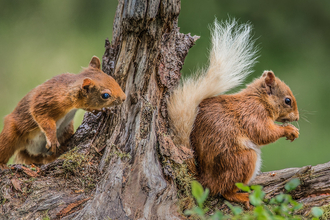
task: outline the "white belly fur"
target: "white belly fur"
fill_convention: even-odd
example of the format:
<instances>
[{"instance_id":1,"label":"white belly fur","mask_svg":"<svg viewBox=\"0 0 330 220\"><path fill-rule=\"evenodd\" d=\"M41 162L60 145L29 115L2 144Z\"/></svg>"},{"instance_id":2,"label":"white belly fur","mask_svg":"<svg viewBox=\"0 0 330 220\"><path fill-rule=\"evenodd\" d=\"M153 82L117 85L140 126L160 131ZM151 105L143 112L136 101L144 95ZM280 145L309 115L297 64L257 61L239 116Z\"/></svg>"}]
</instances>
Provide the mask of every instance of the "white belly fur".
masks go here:
<instances>
[{"instance_id":1,"label":"white belly fur","mask_svg":"<svg viewBox=\"0 0 330 220\"><path fill-rule=\"evenodd\" d=\"M35 135L33 139L29 140L27 145L26 148L28 152L32 155L46 154L48 150L46 148L46 138L43 132L40 131L39 133ZM57 137L61 136L66 126L70 124L70 123L73 119L77 110L78 109L73 109L67 114L56 122L57 133Z\"/></svg>"},{"instance_id":2,"label":"white belly fur","mask_svg":"<svg viewBox=\"0 0 330 220\"><path fill-rule=\"evenodd\" d=\"M257 155L257 161L256 159L255 169L251 179L248 181L250 182L255 178L260 171L262 162L261 157L261 153L260 146L259 146L255 144L251 141L250 140L246 140L245 139L244 144L247 148L249 148L255 151Z\"/></svg>"}]
</instances>

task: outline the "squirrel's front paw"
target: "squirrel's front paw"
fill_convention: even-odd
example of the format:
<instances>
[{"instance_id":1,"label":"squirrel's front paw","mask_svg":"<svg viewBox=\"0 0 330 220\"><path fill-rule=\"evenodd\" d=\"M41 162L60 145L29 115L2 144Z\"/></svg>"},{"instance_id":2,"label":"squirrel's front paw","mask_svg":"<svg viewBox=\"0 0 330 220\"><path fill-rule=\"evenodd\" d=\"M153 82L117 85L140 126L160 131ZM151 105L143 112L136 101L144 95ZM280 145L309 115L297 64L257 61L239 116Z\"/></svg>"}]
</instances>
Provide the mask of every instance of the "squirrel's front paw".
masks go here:
<instances>
[{"instance_id":1,"label":"squirrel's front paw","mask_svg":"<svg viewBox=\"0 0 330 220\"><path fill-rule=\"evenodd\" d=\"M57 144L47 144L46 147L48 150L47 155L50 156L54 154L56 154L57 150L57 148L61 147L60 146L60 144L57 140L56 143Z\"/></svg>"},{"instance_id":2,"label":"squirrel's front paw","mask_svg":"<svg viewBox=\"0 0 330 220\"><path fill-rule=\"evenodd\" d=\"M285 131L285 135L288 141L289 139L291 142L295 140L295 139L299 137L299 129L294 126L290 124L284 127Z\"/></svg>"}]
</instances>

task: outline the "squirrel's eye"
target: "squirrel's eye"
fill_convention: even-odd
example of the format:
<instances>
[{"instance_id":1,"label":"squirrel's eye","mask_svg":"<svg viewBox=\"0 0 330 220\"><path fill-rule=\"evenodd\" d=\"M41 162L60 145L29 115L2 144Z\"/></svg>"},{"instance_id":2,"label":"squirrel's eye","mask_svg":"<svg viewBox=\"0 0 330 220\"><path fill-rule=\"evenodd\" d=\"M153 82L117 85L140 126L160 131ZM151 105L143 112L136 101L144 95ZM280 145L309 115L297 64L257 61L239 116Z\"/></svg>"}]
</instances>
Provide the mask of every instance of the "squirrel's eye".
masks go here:
<instances>
[{"instance_id":1,"label":"squirrel's eye","mask_svg":"<svg viewBox=\"0 0 330 220\"><path fill-rule=\"evenodd\" d=\"M111 97L110 96L108 93L103 93L102 96L103 99L107 99Z\"/></svg>"},{"instance_id":2,"label":"squirrel's eye","mask_svg":"<svg viewBox=\"0 0 330 220\"><path fill-rule=\"evenodd\" d=\"M291 105L291 99L289 98L285 98L285 102L287 105Z\"/></svg>"}]
</instances>

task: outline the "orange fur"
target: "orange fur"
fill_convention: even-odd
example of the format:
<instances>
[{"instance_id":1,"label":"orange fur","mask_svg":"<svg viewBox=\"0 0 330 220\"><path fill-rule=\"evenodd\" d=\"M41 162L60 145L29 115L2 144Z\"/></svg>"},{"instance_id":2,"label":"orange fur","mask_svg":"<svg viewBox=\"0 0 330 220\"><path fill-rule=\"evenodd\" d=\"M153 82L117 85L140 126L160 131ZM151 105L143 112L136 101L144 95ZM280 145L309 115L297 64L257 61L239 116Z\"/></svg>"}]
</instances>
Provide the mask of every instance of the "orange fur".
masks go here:
<instances>
[{"instance_id":1,"label":"orange fur","mask_svg":"<svg viewBox=\"0 0 330 220\"><path fill-rule=\"evenodd\" d=\"M72 120L71 122L64 130L62 135L58 137L58 139L60 146L56 153L57 154L49 155L51 156L39 154L41 155L31 155L26 149L19 151L18 150L15 154L15 158L14 163L17 164L17 163L30 164L34 163L35 164L44 164L49 163L53 161L62 154L67 151L65 144L71 137L74 133L74 129L73 122Z\"/></svg>"},{"instance_id":2,"label":"orange fur","mask_svg":"<svg viewBox=\"0 0 330 220\"><path fill-rule=\"evenodd\" d=\"M65 149L65 143L73 135L73 119L76 109L83 109L88 111L101 110L122 103L127 97L115 80L100 70L100 61L97 57L93 57L88 68L84 69L80 74L74 74L66 73L55 77L38 86L31 91L21 100L13 111L5 117L4 126L3 130L0 135L0 164L6 164L12 155L16 154L15 161L28 164L33 163L43 164L55 160ZM110 96L106 98L101 97L103 93L108 93Z\"/></svg>"},{"instance_id":3,"label":"orange fur","mask_svg":"<svg viewBox=\"0 0 330 220\"><path fill-rule=\"evenodd\" d=\"M238 189L234 184L240 182L248 184L258 171L261 161L257 161L260 156L260 152L259 148L264 145L274 142L280 138L285 137L292 141L299 136L298 129L291 125L283 126L274 123L274 121L286 122L287 121L295 121L299 119L299 113L297 107L296 101L290 89L270 71L266 71L263 75L252 83L239 93L230 95L220 95L216 97L205 99L200 103L198 112L191 135L191 144L195 152L195 157L197 164L189 162L189 169L197 171L199 179L204 186L209 188L212 194L221 194L228 200L236 202L241 202L248 206L248 198L247 194L241 193L237 193ZM291 98L291 105L285 104L285 98Z\"/></svg>"},{"instance_id":4,"label":"orange fur","mask_svg":"<svg viewBox=\"0 0 330 220\"><path fill-rule=\"evenodd\" d=\"M298 120L299 116L296 101L289 88L270 71L265 71L260 78L256 80L239 93L230 95L221 95L241 84L251 71L256 59L256 51L253 46L255 41L251 39L251 27L248 23L240 25L234 20L219 22L215 21L211 31L212 46L210 52L208 66L203 70L199 71L191 77L183 79L179 86L172 91L167 103L167 107L171 129L174 137L173 141L176 146L192 147L195 152L195 157L186 161L189 170L197 176L204 186L210 188L212 194L221 194L230 201L241 202L248 206L248 195L243 193L237 193L238 189L234 184L238 182L249 183L257 174L261 167L260 147L284 137L292 141L299 136L298 129L291 125L284 126L276 125L274 121L284 122ZM290 98L292 102L290 106L284 102L286 98Z\"/></svg>"}]
</instances>

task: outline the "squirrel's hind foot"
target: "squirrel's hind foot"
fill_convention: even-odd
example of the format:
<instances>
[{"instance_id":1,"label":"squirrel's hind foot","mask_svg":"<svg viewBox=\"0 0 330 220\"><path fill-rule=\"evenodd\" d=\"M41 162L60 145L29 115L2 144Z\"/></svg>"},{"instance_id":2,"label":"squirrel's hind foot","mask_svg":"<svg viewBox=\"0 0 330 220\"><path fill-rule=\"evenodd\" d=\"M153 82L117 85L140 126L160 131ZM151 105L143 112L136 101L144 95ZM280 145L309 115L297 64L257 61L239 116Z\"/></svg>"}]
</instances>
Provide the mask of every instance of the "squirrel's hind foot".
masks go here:
<instances>
[{"instance_id":1,"label":"squirrel's hind foot","mask_svg":"<svg viewBox=\"0 0 330 220\"><path fill-rule=\"evenodd\" d=\"M225 199L229 201L236 202L243 204L244 204L246 210L252 210L253 206L251 204L250 206L249 198L249 194L247 193L240 193L232 192L230 193L223 193L222 195Z\"/></svg>"}]
</instances>

